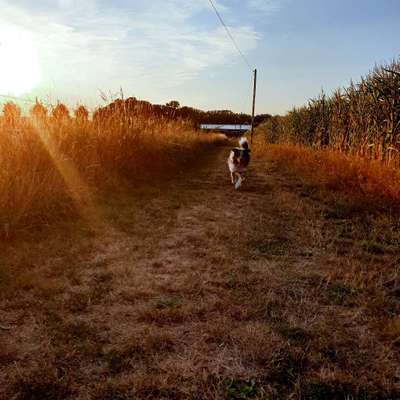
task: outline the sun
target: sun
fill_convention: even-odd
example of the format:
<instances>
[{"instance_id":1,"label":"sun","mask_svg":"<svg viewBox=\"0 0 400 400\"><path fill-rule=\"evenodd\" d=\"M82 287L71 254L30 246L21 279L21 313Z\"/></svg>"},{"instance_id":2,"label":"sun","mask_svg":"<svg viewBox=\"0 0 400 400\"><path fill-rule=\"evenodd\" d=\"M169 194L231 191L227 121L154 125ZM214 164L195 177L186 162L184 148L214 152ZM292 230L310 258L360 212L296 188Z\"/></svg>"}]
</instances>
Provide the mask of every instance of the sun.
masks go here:
<instances>
[{"instance_id":1,"label":"sun","mask_svg":"<svg viewBox=\"0 0 400 400\"><path fill-rule=\"evenodd\" d=\"M0 94L7 94L20 95L29 91L39 84L41 80L40 66L38 52L34 42L32 34L25 30L12 25L6 26L2 25L0 28Z\"/></svg>"}]
</instances>

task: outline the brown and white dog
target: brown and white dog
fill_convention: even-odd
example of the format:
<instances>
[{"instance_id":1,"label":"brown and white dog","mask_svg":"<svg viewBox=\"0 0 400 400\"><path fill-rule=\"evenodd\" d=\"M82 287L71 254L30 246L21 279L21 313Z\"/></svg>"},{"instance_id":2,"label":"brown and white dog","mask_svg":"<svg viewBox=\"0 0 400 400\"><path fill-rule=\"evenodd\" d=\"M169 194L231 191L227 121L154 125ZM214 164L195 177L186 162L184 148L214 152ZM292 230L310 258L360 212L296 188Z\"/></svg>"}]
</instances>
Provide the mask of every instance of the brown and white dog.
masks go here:
<instances>
[{"instance_id":1,"label":"brown and white dog","mask_svg":"<svg viewBox=\"0 0 400 400\"><path fill-rule=\"evenodd\" d=\"M231 150L228 160L228 165L230 172L232 185L234 183L235 189L239 189L244 179L243 173L245 172L249 164L250 160L250 151L247 140L246 138L242 137L239 141L239 148L235 148Z\"/></svg>"}]
</instances>

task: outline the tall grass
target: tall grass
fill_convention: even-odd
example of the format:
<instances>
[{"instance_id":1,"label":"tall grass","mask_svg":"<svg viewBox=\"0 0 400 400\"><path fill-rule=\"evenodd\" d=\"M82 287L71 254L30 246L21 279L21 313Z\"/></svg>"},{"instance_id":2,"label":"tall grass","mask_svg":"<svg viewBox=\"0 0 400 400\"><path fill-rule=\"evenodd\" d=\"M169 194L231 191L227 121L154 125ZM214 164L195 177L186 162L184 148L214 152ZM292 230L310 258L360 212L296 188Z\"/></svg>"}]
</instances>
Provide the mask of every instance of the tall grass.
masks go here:
<instances>
[{"instance_id":1,"label":"tall grass","mask_svg":"<svg viewBox=\"0 0 400 400\"><path fill-rule=\"evenodd\" d=\"M313 149L303 145L285 144L267 144L260 140L256 146L256 155L275 163L278 170L294 176L302 183L311 188L318 190L326 201L335 202L339 201L344 202L356 210L371 212L375 211L396 212L400 211L400 171L375 160L368 160L362 157L330 149Z\"/></svg>"},{"instance_id":2,"label":"tall grass","mask_svg":"<svg viewBox=\"0 0 400 400\"><path fill-rule=\"evenodd\" d=\"M133 186L144 176L150 177L158 175L166 171L172 171L194 158L216 138L194 132L189 123L182 121L171 121L160 118L136 115L132 117L128 113L118 110L104 118L89 120L86 108L80 105L73 113L61 103L49 111L39 102L32 108L29 117L22 116L18 107L10 102L3 107L3 114L0 118L0 234L7 234L17 227L49 222L76 214L81 206L91 201L92 195L100 190L115 190L124 180Z\"/></svg>"},{"instance_id":3,"label":"tall grass","mask_svg":"<svg viewBox=\"0 0 400 400\"><path fill-rule=\"evenodd\" d=\"M307 105L294 109L284 116L273 116L257 128L258 140L258 155L270 157L278 163L280 169L286 169L308 183L328 193L339 193L357 206L376 210L386 208L393 210L400 208L400 176L398 170L400 163L400 60L388 65L377 67L357 84L352 83L348 88L336 91L329 97L322 92L316 99L311 99Z\"/></svg>"},{"instance_id":4,"label":"tall grass","mask_svg":"<svg viewBox=\"0 0 400 400\"><path fill-rule=\"evenodd\" d=\"M311 99L307 105L294 109L284 116L276 116L266 121L259 129L269 143L292 143L315 147L327 147L341 152L355 154L367 158L379 160L396 166L400 166L400 59L388 65L377 67L357 84L353 83L347 88L336 90L331 96L327 96L322 92L318 97Z\"/></svg>"}]
</instances>

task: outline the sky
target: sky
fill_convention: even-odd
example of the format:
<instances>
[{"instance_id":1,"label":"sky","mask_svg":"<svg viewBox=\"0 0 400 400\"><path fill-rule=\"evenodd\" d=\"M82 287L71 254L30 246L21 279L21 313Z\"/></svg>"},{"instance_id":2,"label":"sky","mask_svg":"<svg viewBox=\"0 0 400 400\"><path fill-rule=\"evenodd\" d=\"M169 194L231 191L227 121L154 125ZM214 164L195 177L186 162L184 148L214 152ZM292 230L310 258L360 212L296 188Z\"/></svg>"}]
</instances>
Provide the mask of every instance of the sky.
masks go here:
<instances>
[{"instance_id":1,"label":"sky","mask_svg":"<svg viewBox=\"0 0 400 400\"><path fill-rule=\"evenodd\" d=\"M92 108L105 103L99 93L111 100L123 93L124 97L131 96L161 104L171 100L202 109L229 109L247 113L251 111L252 72L238 53L206 0L0 0L0 94L9 94L23 98L39 97L51 103L61 100L71 106L82 103ZM214 0L216 5L251 67L258 69L257 113L283 114L294 106L301 106L323 89L327 92L347 85L352 78L356 82L376 65L400 57L400 0Z\"/></svg>"}]
</instances>

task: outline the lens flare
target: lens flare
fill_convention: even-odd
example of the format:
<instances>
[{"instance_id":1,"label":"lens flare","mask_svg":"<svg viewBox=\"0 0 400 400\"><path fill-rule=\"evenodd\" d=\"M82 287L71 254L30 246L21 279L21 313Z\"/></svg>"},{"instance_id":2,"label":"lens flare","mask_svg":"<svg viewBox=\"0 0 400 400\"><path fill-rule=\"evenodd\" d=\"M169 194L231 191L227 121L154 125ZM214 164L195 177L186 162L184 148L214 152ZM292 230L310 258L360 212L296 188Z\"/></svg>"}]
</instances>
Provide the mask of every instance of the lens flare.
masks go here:
<instances>
[{"instance_id":1,"label":"lens flare","mask_svg":"<svg viewBox=\"0 0 400 400\"><path fill-rule=\"evenodd\" d=\"M37 49L34 42L32 34L25 30L12 25L4 26L0 26L0 94L7 94L20 95L29 91L39 84L41 80L40 63Z\"/></svg>"}]
</instances>

